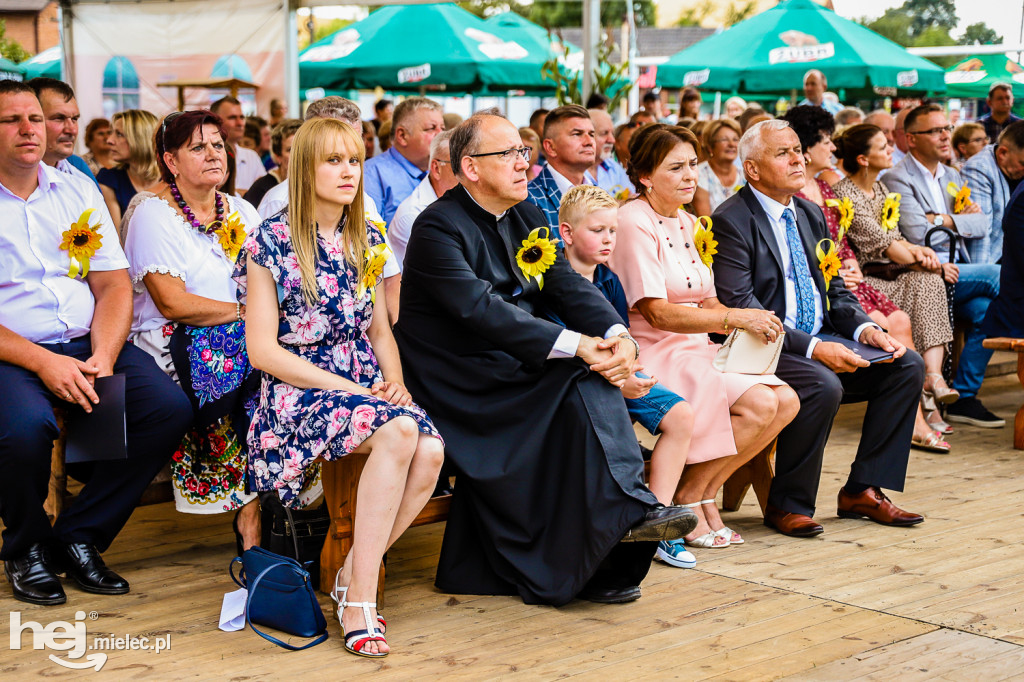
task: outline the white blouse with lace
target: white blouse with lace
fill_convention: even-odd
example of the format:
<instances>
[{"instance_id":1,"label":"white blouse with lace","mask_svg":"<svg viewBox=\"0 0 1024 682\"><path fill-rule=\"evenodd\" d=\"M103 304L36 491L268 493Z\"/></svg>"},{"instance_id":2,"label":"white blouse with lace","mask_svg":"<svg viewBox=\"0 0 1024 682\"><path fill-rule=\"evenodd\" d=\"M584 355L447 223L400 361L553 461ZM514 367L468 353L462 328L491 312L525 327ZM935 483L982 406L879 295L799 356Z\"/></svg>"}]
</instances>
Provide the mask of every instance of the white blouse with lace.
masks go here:
<instances>
[{"instance_id":1,"label":"white blouse with lace","mask_svg":"<svg viewBox=\"0 0 1024 682\"><path fill-rule=\"evenodd\" d=\"M218 301L235 303L237 283L231 278L235 263L227 257L213 235L202 234L189 225L165 200L153 197L138 205L127 228L125 252L130 264L129 271L134 290L134 308L131 339L141 333L162 328L168 321L160 312L143 281L144 276L151 273L168 274L183 280L188 293ZM243 200L233 196L228 198L227 214L239 212L247 233L259 225L260 219L255 209Z\"/></svg>"}]
</instances>

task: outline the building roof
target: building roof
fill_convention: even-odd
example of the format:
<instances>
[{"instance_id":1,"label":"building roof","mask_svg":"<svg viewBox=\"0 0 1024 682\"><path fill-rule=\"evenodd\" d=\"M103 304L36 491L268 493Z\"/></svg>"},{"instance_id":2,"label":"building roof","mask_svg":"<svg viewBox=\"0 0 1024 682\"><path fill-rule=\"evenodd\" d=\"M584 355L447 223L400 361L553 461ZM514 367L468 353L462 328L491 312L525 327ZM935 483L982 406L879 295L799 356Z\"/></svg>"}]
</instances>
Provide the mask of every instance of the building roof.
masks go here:
<instances>
[{"instance_id":1,"label":"building roof","mask_svg":"<svg viewBox=\"0 0 1024 682\"><path fill-rule=\"evenodd\" d=\"M639 57L668 57L716 32L714 29L693 26L667 28L639 27L637 37L637 49ZM576 45L582 45L582 28L563 28L554 30L564 39ZM615 47L609 60L614 63L620 62L619 49L620 31L612 29L612 37L615 43Z\"/></svg>"},{"instance_id":2,"label":"building roof","mask_svg":"<svg viewBox=\"0 0 1024 682\"><path fill-rule=\"evenodd\" d=\"M42 10L54 0L3 0L0 4L0 14L9 13L19 13L38 12Z\"/></svg>"}]
</instances>

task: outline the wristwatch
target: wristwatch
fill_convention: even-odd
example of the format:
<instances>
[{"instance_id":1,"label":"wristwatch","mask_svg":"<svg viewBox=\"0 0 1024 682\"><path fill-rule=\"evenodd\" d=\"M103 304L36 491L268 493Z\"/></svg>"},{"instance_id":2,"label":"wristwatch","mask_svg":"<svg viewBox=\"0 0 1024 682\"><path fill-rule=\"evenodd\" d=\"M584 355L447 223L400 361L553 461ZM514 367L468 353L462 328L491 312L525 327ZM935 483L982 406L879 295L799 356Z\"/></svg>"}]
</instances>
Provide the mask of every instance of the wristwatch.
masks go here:
<instances>
[{"instance_id":1,"label":"wristwatch","mask_svg":"<svg viewBox=\"0 0 1024 682\"><path fill-rule=\"evenodd\" d=\"M945 222L942 214L936 214L932 222L933 226L938 227L943 227Z\"/></svg>"}]
</instances>

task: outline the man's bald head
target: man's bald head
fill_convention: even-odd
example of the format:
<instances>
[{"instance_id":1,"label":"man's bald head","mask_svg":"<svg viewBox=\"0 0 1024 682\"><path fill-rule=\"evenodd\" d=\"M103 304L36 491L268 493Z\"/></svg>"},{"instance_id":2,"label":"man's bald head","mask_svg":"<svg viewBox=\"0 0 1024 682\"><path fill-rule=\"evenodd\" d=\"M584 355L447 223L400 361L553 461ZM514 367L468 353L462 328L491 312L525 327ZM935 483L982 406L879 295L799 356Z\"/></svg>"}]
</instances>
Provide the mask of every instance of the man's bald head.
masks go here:
<instances>
[{"instance_id":1,"label":"man's bald head","mask_svg":"<svg viewBox=\"0 0 1024 682\"><path fill-rule=\"evenodd\" d=\"M909 148L905 131L904 124L906 118L911 108L907 107L899 111L895 117L894 122L894 131L893 136L895 147L905 154L909 151Z\"/></svg>"},{"instance_id":2,"label":"man's bald head","mask_svg":"<svg viewBox=\"0 0 1024 682\"><path fill-rule=\"evenodd\" d=\"M889 145L895 145L894 138L895 120L893 116L884 110L874 110L864 118L864 123L874 125L882 130Z\"/></svg>"}]
</instances>

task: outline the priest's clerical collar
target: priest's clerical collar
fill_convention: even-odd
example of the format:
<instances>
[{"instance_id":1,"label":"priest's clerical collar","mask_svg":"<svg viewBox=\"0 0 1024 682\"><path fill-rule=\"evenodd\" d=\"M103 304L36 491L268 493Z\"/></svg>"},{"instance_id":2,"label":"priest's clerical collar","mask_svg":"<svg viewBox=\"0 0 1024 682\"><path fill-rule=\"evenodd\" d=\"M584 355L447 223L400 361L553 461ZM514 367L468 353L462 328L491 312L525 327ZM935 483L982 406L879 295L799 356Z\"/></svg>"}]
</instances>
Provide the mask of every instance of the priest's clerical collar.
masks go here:
<instances>
[{"instance_id":1,"label":"priest's clerical collar","mask_svg":"<svg viewBox=\"0 0 1024 682\"><path fill-rule=\"evenodd\" d=\"M463 188L467 195L480 209L495 217L494 218L499 221L507 215L509 208L497 215L493 214L493 212L487 209L479 203L468 189L463 184Z\"/></svg>"}]
</instances>

